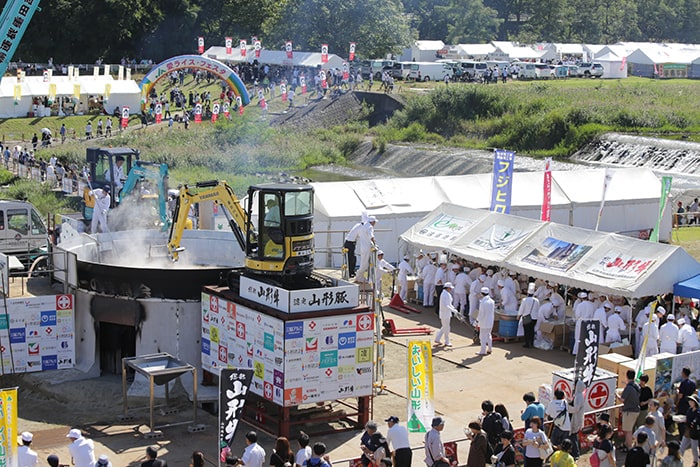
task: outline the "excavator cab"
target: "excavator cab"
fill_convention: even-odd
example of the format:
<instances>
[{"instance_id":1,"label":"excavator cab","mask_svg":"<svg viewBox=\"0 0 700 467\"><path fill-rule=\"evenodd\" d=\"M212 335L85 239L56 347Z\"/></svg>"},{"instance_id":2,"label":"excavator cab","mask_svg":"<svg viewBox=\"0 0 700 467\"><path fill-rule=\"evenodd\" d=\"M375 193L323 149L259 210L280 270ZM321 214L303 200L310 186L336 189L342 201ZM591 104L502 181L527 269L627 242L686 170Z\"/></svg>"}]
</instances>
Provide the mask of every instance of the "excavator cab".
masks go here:
<instances>
[{"instance_id":1,"label":"excavator cab","mask_svg":"<svg viewBox=\"0 0 700 467\"><path fill-rule=\"evenodd\" d=\"M309 276L313 270L313 187L309 185L279 184L262 184L248 187L247 210L249 226L246 230L246 269L263 274L273 274L287 276Z\"/></svg>"}]
</instances>

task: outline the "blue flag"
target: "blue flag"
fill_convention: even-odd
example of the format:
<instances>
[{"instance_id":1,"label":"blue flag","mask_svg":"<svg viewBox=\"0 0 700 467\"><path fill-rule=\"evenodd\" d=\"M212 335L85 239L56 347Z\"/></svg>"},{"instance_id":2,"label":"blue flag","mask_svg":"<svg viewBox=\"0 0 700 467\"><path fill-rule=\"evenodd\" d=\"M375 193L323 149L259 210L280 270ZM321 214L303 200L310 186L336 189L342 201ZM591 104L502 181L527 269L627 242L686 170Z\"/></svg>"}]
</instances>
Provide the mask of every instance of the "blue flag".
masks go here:
<instances>
[{"instance_id":1,"label":"blue flag","mask_svg":"<svg viewBox=\"0 0 700 467\"><path fill-rule=\"evenodd\" d=\"M495 149L494 154L494 165L492 183L491 211L510 214L513 171L515 152L511 151Z\"/></svg>"}]
</instances>

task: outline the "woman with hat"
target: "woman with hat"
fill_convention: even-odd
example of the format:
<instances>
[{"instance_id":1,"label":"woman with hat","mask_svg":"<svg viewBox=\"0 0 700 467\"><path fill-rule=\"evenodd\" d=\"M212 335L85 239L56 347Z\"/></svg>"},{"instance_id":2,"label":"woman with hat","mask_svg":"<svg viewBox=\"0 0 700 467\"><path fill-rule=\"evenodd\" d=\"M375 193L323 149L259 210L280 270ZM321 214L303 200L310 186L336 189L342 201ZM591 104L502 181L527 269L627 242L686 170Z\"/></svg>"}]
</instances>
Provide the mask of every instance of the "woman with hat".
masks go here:
<instances>
[{"instance_id":1,"label":"woman with hat","mask_svg":"<svg viewBox=\"0 0 700 467\"><path fill-rule=\"evenodd\" d=\"M690 448L691 450L693 461L692 467L697 467L698 465L699 454L698 450L700 437L700 401L697 394L693 394L686 398L689 404L689 408L686 413L685 427L680 446L680 454L682 458L687 449Z\"/></svg>"}]
</instances>

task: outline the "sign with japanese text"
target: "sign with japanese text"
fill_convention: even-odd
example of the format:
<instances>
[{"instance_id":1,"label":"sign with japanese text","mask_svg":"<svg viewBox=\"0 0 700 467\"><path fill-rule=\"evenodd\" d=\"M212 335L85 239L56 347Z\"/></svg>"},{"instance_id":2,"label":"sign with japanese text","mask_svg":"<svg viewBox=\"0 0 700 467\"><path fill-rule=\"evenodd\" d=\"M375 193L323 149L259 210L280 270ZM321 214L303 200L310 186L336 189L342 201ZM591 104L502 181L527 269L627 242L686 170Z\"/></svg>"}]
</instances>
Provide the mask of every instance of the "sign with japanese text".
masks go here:
<instances>
[{"instance_id":1,"label":"sign with japanese text","mask_svg":"<svg viewBox=\"0 0 700 467\"><path fill-rule=\"evenodd\" d=\"M350 283L342 284L336 286L313 289L295 290L289 290L242 276L240 282L240 289L239 293L241 297L283 312L292 313L353 308L359 303L359 292L358 287Z\"/></svg>"},{"instance_id":2,"label":"sign with japanese text","mask_svg":"<svg viewBox=\"0 0 700 467\"><path fill-rule=\"evenodd\" d=\"M616 404L615 397L615 392L618 377L617 374L598 368L595 372L590 386L584 389L584 397L583 412L586 413L614 406ZM575 395L575 382L577 381L576 372L574 368L553 371L552 386L553 390L562 390L565 394L566 400L571 400Z\"/></svg>"},{"instance_id":3,"label":"sign with japanese text","mask_svg":"<svg viewBox=\"0 0 700 467\"><path fill-rule=\"evenodd\" d=\"M464 219L443 213L438 213L432 221L425 225L417 234L427 238L450 242L455 240L467 231L468 227L472 225L474 221L468 219Z\"/></svg>"},{"instance_id":4,"label":"sign with japanese text","mask_svg":"<svg viewBox=\"0 0 700 467\"><path fill-rule=\"evenodd\" d=\"M293 46L292 41L286 41L285 45L285 49L287 56L288 59L292 59L293 57Z\"/></svg>"},{"instance_id":5,"label":"sign with japanese text","mask_svg":"<svg viewBox=\"0 0 700 467\"><path fill-rule=\"evenodd\" d=\"M231 55L232 53L232 37L225 37L225 50L227 55Z\"/></svg>"},{"instance_id":6,"label":"sign with japanese text","mask_svg":"<svg viewBox=\"0 0 700 467\"><path fill-rule=\"evenodd\" d=\"M494 152L494 163L492 183L492 193L490 211L510 214L513 172L516 152L496 149Z\"/></svg>"},{"instance_id":7,"label":"sign with japanese text","mask_svg":"<svg viewBox=\"0 0 700 467\"><path fill-rule=\"evenodd\" d=\"M2 22L0 26L0 76L4 76L8 66L24 34L31 19L38 8L39 0L8 0L5 4L3 11Z\"/></svg>"},{"instance_id":8,"label":"sign with japanese text","mask_svg":"<svg viewBox=\"0 0 700 467\"><path fill-rule=\"evenodd\" d=\"M559 271L567 271L580 261L592 247L587 245L581 245L561 240L551 237L547 237L541 245L531 251L528 255L523 258L523 261L532 264L548 269Z\"/></svg>"},{"instance_id":9,"label":"sign with japanese text","mask_svg":"<svg viewBox=\"0 0 700 467\"><path fill-rule=\"evenodd\" d=\"M261 51L262 47L261 45L261 41L256 38L253 42L255 55L255 58L260 58Z\"/></svg>"},{"instance_id":10,"label":"sign with japanese text","mask_svg":"<svg viewBox=\"0 0 700 467\"><path fill-rule=\"evenodd\" d=\"M17 442L18 432L18 399L17 388L1 389L0 394L0 465L7 466L14 466L18 465L18 446Z\"/></svg>"},{"instance_id":11,"label":"sign with japanese text","mask_svg":"<svg viewBox=\"0 0 700 467\"><path fill-rule=\"evenodd\" d=\"M576 356L575 365L575 379L583 381L586 387L590 387L596 374L599 345L599 340L600 322L596 320L583 320L580 329L579 341L582 345Z\"/></svg>"},{"instance_id":12,"label":"sign with japanese text","mask_svg":"<svg viewBox=\"0 0 700 467\"><path fill-rule=\"evenodd\" d=\"M204 37L200 36L199 36L197 40L198 46L198 53L200 54L204 53Z\"/></svg>"},{"instance_id":13,"label":"sign with japanese text","mask_svg":"<svg viewBox=\"0 0 700 467\"><path fill-rule=\"evenodd\" d=\"M636 258L630 255L620 253L616 251L610 250L587 271L590 273L601 277L617 279L629 279L634 280L638 279L649 270L655 262L655 259L645 258Z\"/></svg>"},{"instance_id":14,"label":"sign with japanese text","mask_svg":"<svg viewBox=\"0 0 700 467\"><path fill-rule=\"evenodd\" d=\"M247 43L245 39L241 39L239 42L239 46L241 57L246 57L247 47Z\"/></svg>"},{"instance_id":15,"label":"sign with japanese text","mask_svg":"<svg viewBox=\"0 0 700 467\"><path fill-rule=\"evenodd\" d=\"M407 428L409 432L426 432L435 414L433 401L434 395L432 360L432 350L431 341L408 341L408 370L407 381L408 407Z\"/></svg>"},{"instance_id":16,"label":"sign with japanese text","mask_svg":"<svg viewBox=\"0 0 700 467\"><path fill-rule=\"evenodd\" d=\"M223 368L253 368L250 391L280 406L290 407L309 402L316 402L372 395L374 316L370 313L355 313L296 320L282 320L214 295L202 293L201 346L202 368L217 374Z\"/></svg>"},{"instance_id":17,"label":"sign with japanese text","mask_svg":"<svg viewBox=\"0 0 700 467\"><path fill-rule=\"evenodd\" d=\"M219 384L219 446L220 452L230 452L231 447L247 396L252 379L253 373L253 369L230 369L226 368L221 370Z\"/></svg>"},{"instance_id":18,"label":"sign with japanese text","mask_svg":"<svg viewBox=\"0 0 700 467\"><path fill-rule=\"evenodd\" d=\"M0 305L0 370L3 374L20 373L73 368L75 364L74 303L72 295L48 295L25 298L9 299L6 302L7 309Z\"/></svg>"},{"instance_id":19,"label":"sign with japanese text","mask_svg":"<svg viewBox=\"0 0 700 467\"><path fill-rule=\"evenodd\" d=\"M355 41L350 43L349 52L349 61L354 61L355 57L356 45Z\"/></svg>"},{"instance_id":20,"label":"sign with japanese text","mask_svg":"<svg viewBox=\"0 0 700 467\"><path fill-rule=\"evenodd\" d=\"M328 63L328 44L322 44L321 49L321 62L324 63Z\"/></svg>"},{"instance_id":21,"label":"sign with japanese text","mask_svg":"<svg viewBox=\"0 0 700 467\"><path fill-rule=\"evenodd\" d=\"M551 221L551 200L552 178L551 165L552 159L548 157L545 161L544 181L543 186L543 200L541 212L541 220L547 222Z\"/></svg>"}]
</instances>

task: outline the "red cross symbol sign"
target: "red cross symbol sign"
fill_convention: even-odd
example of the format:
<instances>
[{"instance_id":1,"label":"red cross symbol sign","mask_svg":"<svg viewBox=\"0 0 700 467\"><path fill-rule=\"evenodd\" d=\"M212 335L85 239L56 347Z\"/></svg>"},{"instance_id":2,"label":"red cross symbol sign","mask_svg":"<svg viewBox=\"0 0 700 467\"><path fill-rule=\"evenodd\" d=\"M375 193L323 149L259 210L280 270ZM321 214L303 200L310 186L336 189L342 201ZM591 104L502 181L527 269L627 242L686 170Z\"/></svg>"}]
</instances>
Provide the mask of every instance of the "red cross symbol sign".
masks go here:
<instances>
[{"instance_id":1,"label":"red cross symbol sign","mask_svg":"<svg viewBox=\"0 0 700 467\"><path fill-rule=\"evenodd\" d=\"M555 383L553 390L560 390L564 392L566 400L567 399L571 399L572 397L572 393L571 388L569 384L566 380L561 379Z\"/></svg>"},{"instance_id":2,"label":"red cross symbol sign","mask_svg":"<svg viewBox=\"0 0 700 467\"><path fill-rule=\"evenodd\" d=\"M607 403L610 396L610 391L606 384L602 382L596 382L591 388L588 392L588 400L589 404L592 409L599 409L605 407Z\"/></svg>"},{"instance_id":3,"label":"red cross symbol sign","mask_svg":"<svg viewBox=\"0 0 700 467\"><path fill-rule=\"evenodd\" d=\"M371 314L364 314L358 316L357 321L357 331L365 331L373 329L373 318Z\"/></svg>"}]
</instances>

